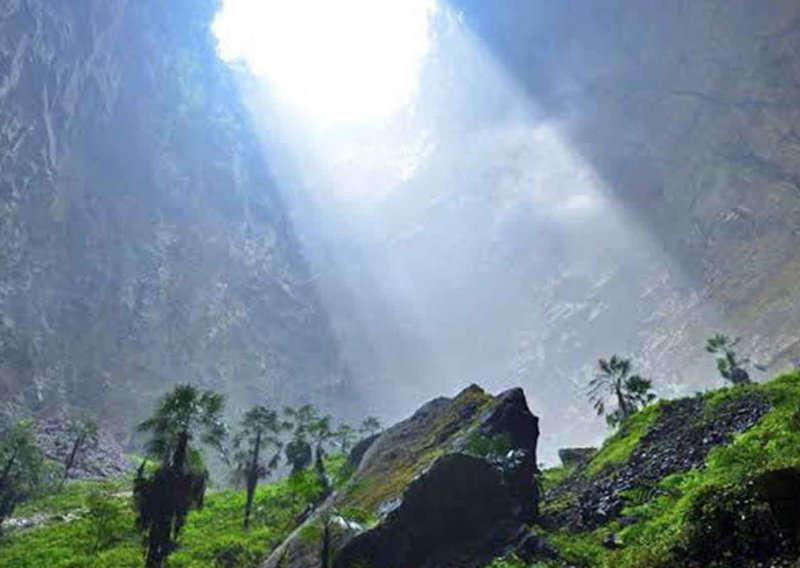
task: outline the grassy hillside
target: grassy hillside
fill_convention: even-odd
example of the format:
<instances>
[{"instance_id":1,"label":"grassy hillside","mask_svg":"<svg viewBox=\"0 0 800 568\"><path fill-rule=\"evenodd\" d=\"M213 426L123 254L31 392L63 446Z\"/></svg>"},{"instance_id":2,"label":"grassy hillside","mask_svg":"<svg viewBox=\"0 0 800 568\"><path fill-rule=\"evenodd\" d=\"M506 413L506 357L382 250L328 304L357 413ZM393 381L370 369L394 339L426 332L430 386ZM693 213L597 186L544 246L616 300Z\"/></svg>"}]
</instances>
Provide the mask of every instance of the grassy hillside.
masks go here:
<instances>
[{"instance_id":1,"label":"grassy hillside","mask_svg":"<svg viewBox=\"0 0 800 568\"><path fill-rule=\"evenodd\" d=\"M543 472L546 495L542 525L532 530L547 537L562 559L535 566L560 566L565 565L609 567L735 566L784 565L798 554L787 541L796 540L798 527L796 516L800 486L800 372L792 372L763 384L727 388L678 401L663 401L633 416L615 435L611 436L588 463L571 471L559 467ZM653 467L670 461L670 448L679 456L691 456L703 451L702 445L708 444L714 424L738 419L749 412L759 417L752 426L708 450L699 465L649 481ZM566 512L581 505L577 501L601 490L611 496L614 483L634 486L621 492L623 509L604 521L578 528ZM674 440L669 430L644 453L652 458L648 461L635 452L644 444L646 433L657 431L668 415L689 404L694 411L682 417L682 432L705 432L704 437L689 443ZM518 568L527 565L512 558L498 559L492 568ZM633 459L639 459L639 478L630 473Z\"/></svg>"},{"instance_id":2,"label":"grassy hillside","mask_svg":"<svg viewBox=\"0 0 800 568\"><path fill-rule=\"evenodd\" d=\"M68 485L64 491L28 502L17 511L15 519L32 520L37 526L10 530L0 542L0 566L12 568L142 568L142 556L139 537L134 528L134 515L130 500L130 479L106 482L76 482ZM234 568L254 566L288 535L307 506L319 494L320 488L313 473L262 486L257 490L251 529L245 532L242 527L242 514L245 498L244 491L224 490L209 492L202 510L191 512L180 539L180 549L170 557L168 566L176 568ZM341 460L336 460L331 466L341 465Z\"/></svg>"}]
</instances>

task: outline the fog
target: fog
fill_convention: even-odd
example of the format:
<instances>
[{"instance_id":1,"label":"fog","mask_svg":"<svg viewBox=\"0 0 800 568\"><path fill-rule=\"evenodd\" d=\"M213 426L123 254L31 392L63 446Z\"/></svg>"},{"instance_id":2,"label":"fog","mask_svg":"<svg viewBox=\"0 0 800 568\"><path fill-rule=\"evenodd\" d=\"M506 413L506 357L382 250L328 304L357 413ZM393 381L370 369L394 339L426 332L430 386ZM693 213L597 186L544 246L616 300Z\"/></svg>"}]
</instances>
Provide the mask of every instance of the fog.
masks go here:
<instances>
[{"instance_id":1,"label":"fog","mask_svg":"<svg viewBox=\"0 0 800 568\"><path fill-rule=\"evenodd\" d=\"M461 10L440 4L431 17L430 46L421 63L412 99L395 112L376 120L326 120L287 99L274 82L255 75L245 61L233 58L243 94L263 140L265 155L289 208L293 224L331 324L363 414L375 413L390 421L404 417L429 398L453 394L473 382L494 393L516 385L524 387L533 411L543 419L542 460L552 462L558 446L596 444L606 432L601 418L595 417L584 393L597 359L616 353L631 357L663 397L713 385L713 376L697 357L699 337L725 322L714 302L709 302L671 254L570 138L583 121L581 106L542 104L472 28Z\"/></svg>"}]
</instances>

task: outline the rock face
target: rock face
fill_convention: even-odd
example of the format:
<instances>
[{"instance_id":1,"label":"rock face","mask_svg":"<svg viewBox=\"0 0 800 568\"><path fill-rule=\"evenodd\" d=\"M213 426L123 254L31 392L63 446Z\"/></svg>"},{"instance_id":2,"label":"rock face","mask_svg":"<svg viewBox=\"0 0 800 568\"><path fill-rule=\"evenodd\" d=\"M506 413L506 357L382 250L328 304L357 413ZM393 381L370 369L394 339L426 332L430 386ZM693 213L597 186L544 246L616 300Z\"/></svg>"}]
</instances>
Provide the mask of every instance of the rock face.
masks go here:
<instances>
[{"instance_id":1,"label":"rock face","mask_svg":"<svg viewBox=\"0 0 800 568\"><path fill-rule=\"evenodd\" d=\"M19 407L54 416L66 407L86 409L124 433L170 382L191 381L223 390L234 404L269 398L277 404L303 396L321 401L342 387L343 375L324 311L320 307L283 206L228 70L218 61L208 28L218 4L216 0L137 1L121 0L0 0L0 227L0 396L5 412Z\"/></svg>"},{"instance_id":2,"label":"rock face","mask_svg":"<svg viewBox=\"0 0 800 568\"><path fill-rule=\"evenodd\" d=\"M86 444L80 452L76 461L69 474L69 479L95 479L116 478L133 470L133 466L123 453L121 446L107 430L101 429L97 432L96 442ZM56 419L50 419L39 422L35 429L37 442L47 458L63 464L71 449L74 438L69 434L65 421Z\"/></svg>"},{"instance_id":3,"label":"rock face","mask_svg":"<svg viewBox=\"0 0 800 568\"><path fill-rule=\"evenodd\" d=\"M483 459L462 454L450 454L438 459L427 472L410 484L403 494L402 504L376 528L356 537L342 548L336 557L333 568L350 568L361 565L397 568L412 566L421 568L481 566L490 561L496 551L510 542L518 535L522 520L516 511L518 507L513 495L503 480L502 472Z\"/></svg>"},{"instance_id":4,"label":"rock face","mask_svg":"<svg viewBox=\"0 0 800 568\"><path fill-rule=\"evenodd\" d=\"M486 435L504 434L508 436L511 444L515 448L528 451L536 463L536 453L539 435L539 420L530 412L522 388L515 388L498 395L498 404L494 406L488 415L481 422L480 432Z\"/></svg>"},{"instance_id":5,"label":"rock face","mask_svg":"<svg viewBox=\"0 0 800 568\"><path fill-rule=\"evenodd\" d=\"M335 515L348 530L335 531L333 549L333 567L344 568L368 565L391 567L478 567L501 551L525 541L525 548L536 548L522 528L536 517L539 500L535 459L538 421L528 408L521 390L510 391L493 398L474 385L452 399L437 399L427 404L411 417L386 430L370 445L351 480L267 559L266 568L314 568L319 565L320 542L303 536L322 532L315 530L323 518ZM476 436L490 437L500 434L512 441L512 451L503 456L479 455L468 453ZM353 524L347 518L354 510L364 517L376 519L374 527L352 531Z\"/></svg>"}]
</instances>

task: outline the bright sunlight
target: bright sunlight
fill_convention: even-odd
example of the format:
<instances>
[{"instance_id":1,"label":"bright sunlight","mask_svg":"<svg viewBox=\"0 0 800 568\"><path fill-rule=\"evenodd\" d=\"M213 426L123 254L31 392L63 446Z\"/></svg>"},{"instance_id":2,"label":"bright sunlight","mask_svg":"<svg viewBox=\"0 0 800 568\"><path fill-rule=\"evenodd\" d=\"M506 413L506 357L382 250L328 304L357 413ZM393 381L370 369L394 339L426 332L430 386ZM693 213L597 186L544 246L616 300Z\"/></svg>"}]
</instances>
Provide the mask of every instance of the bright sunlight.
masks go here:
<instances>
[{"instance_id":1,"label":"bright sunlight","mask_svg":"<svg viewBox=\"0 0 800 568\"><path fill-rule=\"evenodd\" d=\"M215 19L213 30L218 40L220 56L227 61L240 61L246 64L254 75L267 80L274 91L282 100L315 119L342 122L366 122L380 120L391 116L411 101L416 90L421 65L431 46L430 20L437 0L225 0L222 9Z\"/></svg>"}]
</instances>

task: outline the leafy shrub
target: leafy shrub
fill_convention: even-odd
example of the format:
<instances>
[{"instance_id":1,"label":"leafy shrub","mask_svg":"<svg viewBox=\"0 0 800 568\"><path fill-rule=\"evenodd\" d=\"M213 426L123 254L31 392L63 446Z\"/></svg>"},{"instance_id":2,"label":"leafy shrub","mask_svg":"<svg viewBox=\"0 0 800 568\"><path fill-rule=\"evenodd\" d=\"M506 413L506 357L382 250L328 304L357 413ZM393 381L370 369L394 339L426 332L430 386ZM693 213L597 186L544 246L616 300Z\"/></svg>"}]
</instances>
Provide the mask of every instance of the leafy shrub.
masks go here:
<instances>
[{"instance_id":1,"label":"leafy shrub","mask_svg":"<svg viewBox=\"0 0 800 568\"><path fill-rule=\"evenodd\" d=\"M684 538L685 556L704 565L709 565L727 558L766 558L778 551L782 544L781 534L768 504L759 497L752 481L746 483L722 487L705 487L695 498L685 518Z\"/></svg>"},{"instance_id":2,"label":"leafy shrub","mask_svg":"<svg viewBox=\"0 0 800 568\"><path fill-rule=\"evenodd\" d=\"M465 447L466 453L492 461L501 461L513 448L510 438L506 433L488 435L475 431L468 439Z\"/></svg>"},{"instance_id":3,"label":"leafy shrub","mask_svg":"<svg viewBox=\"0 0 800 568\"><path fill-rule=\"evenodd\" d=\"M87 531L89 535L89 552L94 553L108 548L113 544L121 539L129 525L129 519L125 514L122 503L105 493L94 490L86 497L86 509Z\"/></svg>"}]
</instances>

